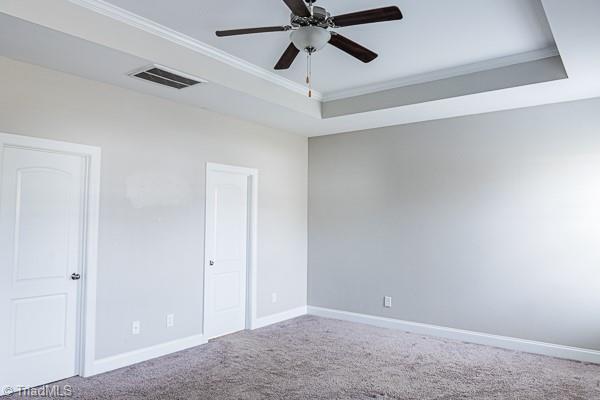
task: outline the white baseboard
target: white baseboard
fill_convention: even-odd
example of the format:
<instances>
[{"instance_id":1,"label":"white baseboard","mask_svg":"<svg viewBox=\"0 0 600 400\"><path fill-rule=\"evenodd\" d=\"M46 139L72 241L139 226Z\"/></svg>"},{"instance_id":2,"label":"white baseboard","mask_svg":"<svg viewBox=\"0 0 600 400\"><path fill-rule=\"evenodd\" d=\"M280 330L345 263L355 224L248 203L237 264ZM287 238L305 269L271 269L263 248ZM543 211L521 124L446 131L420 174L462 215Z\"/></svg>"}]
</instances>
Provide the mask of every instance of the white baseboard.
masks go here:
<instances>
[{"instance_id":1,"label":"white baseboard","mask_svg":"<svg viewBox=\"0 0 600 400\"><path fill-rule=\"evenodd\" d=\"M110 371L132 365L141 362L173 353L207 343L207 339L202 335L195 335L189 337L183 338L149 347L128 352L100 359L93 362L93 366L81 375L87 377ZM256 319L253 323L251 329L256 329L307 314L307 307L303 306L293 309Z\"/></svg>"},{"instance_id":2,"label":"white baseboard","mask_svg":"<svg viewBox=\"0 0 600 400\"><path fill-rule=\"evenodd\" d=\"M93 366L91 371L84 371L83 377L87 377L117 369L158 357L208 343L203 335L195 335L189 337L183 338L149 347L128 352L100 359L94 361Z\"/></svg>"},{"instance_id":3,"label":"white baseboard","mask_svg":"<svg viewBox=\"0 0 600 400\"><path fill-rule=\"evenodd\" d=\"M253 323L251 329L256 329L270 325L290 319L298 317L307 314L307 306L302 306L293 309L263 317L257 318Z\"/></svg>"},{"instance_id":4,"label":"white baseboard","mask_svg":"<svg viewBox=\"0 0 600 400\"><path fill-rule=\"evenodd\" d=\"M492 346L513 350L538 354L555 357L600 364L600 351L566 346L509 337L488 334L464 330L419 323L344 311L319 307L307 306L308 314L324 317L362 323L382 327L402 330L408 332L440 337L467 342Z\"/></svg>"}]
</instances>

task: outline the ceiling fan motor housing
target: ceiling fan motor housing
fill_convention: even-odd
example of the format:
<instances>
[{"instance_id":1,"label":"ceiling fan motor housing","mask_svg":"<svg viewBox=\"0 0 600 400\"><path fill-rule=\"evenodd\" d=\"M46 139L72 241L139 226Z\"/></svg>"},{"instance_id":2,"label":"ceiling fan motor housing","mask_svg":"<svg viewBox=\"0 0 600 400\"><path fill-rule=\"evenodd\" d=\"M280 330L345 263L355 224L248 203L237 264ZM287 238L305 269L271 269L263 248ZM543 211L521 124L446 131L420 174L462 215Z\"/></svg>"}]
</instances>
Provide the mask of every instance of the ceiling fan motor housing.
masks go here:
<instances>
[{"instance_id":1,"label":"ceiling fan motor housing","mask_svg":"<svg viewBox=\"0 0 600 400\"><path fill-rule=\"evenodd\" d=\"M294 27L311 26L330 27L330 15L325 8L314 5L310 7L311 12L311 16L307 17L298 16L291 13L291 25Z\"/></svg>"}]
</instances>

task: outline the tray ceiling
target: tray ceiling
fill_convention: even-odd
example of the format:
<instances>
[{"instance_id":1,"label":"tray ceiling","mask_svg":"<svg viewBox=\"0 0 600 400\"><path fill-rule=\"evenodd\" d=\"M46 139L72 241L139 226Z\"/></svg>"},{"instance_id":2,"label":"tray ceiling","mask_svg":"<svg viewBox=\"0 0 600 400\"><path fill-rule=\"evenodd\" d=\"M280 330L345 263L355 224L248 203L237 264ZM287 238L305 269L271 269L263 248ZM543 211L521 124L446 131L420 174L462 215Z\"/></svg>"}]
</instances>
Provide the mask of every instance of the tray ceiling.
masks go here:
<instances>
[{"instance_id":1,"label":"tray ceiling","mask_svg":"<svg viewBox=\"0 0 600 400\"><path fill-rule=\"evenodd\" d=\"M423 25L391 41L393 51L384 53L377 47L386 63L395 54L397 58L383 80L373 78L375 72L364 73L364 65L356 63L357 72L345 67L344 74L321 69L321 74L333 73L330 84L341 83L323 96L307 97L300 70L299 77L278 75L271 69L272 61L243 59L242 50L256 58L263 49L246 45L238 47L239 54L234 54L213 36L213 29L253 25L235 21L232 15L245 22L249 2L224 0L209 2L197 0L145 1L111 0L118 5L101 0L56 0L49 2L34 0L8 0L0 2L0 55L186 104L211 110L308 136L330 134L539 105L600 96L600 27L597 22L600 4L597 0L566 2L562 0L442 0L346 1L319 0L319 4L334 3L340 12L398 4L408 16L399 26L421 12L429 17ZM150 64L157 64L194 76L206 79L208 83L180 91L130 78L127 74ZM182 32L161 18L174 17L177 22L187 21L189 27L206 31L206 43L192 31ZM250 14L256 25L275 23L263 8ZM263 0L261 6L287 17L287 11L278 0ZM221 23L219 15L212 21L206 16L212 7L220 15L226 7L221 4L228 4L232 12ZM357 32L368 27L346 28L345 34L368 45ZM132 6L157 10L155 15L138 16ZM334 62L351 64L356 62L343 53L335 55ZM389 23L372 25L383 30L400 28ZM428 8L440 14L436 25ZM371 64L368 71L378 71L379 64ZM261 44L263 34L251 38Z\"/></svg>"},{"instance_id":2,"label":"tray ceiling","mask_svg":"<svg viewBox=\"0 0 600 400\"><path fill-rule=\"evenodd\" d=\"M328 46L313 57L313 80L315 88L323 94L333 96L343 91L442 70L555 47L555 43L540 0L418 0L388 0L384 1L360 0L319 0L318 5L327 8L333 15L390 5L399 5L405 20L342 28L338 31L380 54L379 58L366 65L348 56L332 46ZM289 71L273 71L273 67L289 43L288 33L280 32L221 38L215 37L214 30L247 27L281 25L289 23L289 11L281 0L269 0L258 2L231 0L208 1L202 0L141 1L136 0L108 0L109 3L215 47L237 57L299 83L304 82L305 60L300 56Z\"/></svg>"}]
</instances>

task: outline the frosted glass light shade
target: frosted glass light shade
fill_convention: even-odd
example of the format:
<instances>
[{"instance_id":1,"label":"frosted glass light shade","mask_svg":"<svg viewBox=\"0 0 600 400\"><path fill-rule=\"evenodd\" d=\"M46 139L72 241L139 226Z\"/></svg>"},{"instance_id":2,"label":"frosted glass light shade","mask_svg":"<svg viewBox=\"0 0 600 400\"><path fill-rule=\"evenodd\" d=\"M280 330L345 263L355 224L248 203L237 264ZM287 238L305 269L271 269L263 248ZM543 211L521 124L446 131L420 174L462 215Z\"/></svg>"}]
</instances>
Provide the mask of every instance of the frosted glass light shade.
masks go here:
<instances>
[{"instance_id":1,"label":"frosted glass light shade","mask_svg":"<svg viewBox=\"0 0 600 400\"><path fill-rule=\"evenodd\" d=\"M296 48L302 51L313 52L320 50L328 43L331 37L331 33L327 30L323 28L312 26L306 26L293 31L290 35L290 39Z\"/></svg>"}]
</instances>

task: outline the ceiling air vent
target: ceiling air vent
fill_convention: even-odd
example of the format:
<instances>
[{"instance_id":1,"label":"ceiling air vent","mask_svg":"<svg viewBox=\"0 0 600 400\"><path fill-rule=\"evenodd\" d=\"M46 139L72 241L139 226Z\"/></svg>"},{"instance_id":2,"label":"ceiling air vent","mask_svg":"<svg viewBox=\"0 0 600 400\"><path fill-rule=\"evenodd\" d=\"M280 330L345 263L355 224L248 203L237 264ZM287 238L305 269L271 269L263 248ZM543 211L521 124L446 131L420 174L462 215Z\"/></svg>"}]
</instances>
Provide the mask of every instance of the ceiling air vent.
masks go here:
<instances>
[{"instance_id":1,"label":"ceiling air vent","mask_svg":"<svg viewBox=\"0 0 600 400\"><path fill-rule=\"evenodd\" d=\"M206 83L207 81L158 65L151 65L139 70L139 69L129 73L130 76L152 82L153 83L177 89L183 89L201 83Z\"/></svg>"}]
</instances>

